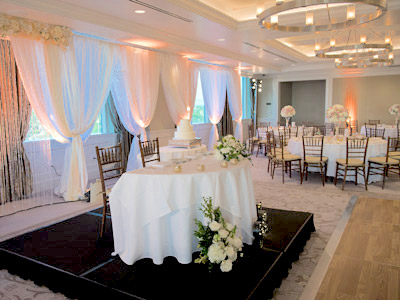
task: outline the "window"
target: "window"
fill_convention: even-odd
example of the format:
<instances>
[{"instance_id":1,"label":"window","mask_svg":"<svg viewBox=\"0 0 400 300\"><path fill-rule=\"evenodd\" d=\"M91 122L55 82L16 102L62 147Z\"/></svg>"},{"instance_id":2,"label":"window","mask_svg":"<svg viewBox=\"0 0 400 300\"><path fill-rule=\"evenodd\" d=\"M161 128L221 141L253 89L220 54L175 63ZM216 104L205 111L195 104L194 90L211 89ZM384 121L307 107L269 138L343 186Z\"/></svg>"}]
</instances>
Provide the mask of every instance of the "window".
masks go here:
<instances>
[{"instance_id":1,"label":"window","mask_svg":"<svg viewBox=\"0 0 400 300\"><path fill-rule=\"evenodd\" d=\"M195 124L208 123L208 116L205 108L203 95L200 74L198 77L197 91L196 92L195 105L193 110L192 119L192 124Z\"/></svg>"},{"instance_id":2,"label":"window","mask_svg":"<svg viewBox=\"0 0 400 300\"><path fill-rule=\"evenodd\" d=\"M242 119L251 119L252 117L252 107L253 109L252 97L251 92L252 94L251 85L251 79L246 77L241 77L241 86L242 106L242 110L243 114Z\"/></svg>"},{"instance_id":3,"label":"window","mask_svg":"<svg viewBox=\"0 0 400 300\"><path fill-rule=\"evenodd\" d=\"M29 128L25 141L35 141L48 139L52 139L52 136L45 130L33 109L32 111ZM107 133L111 133L106 129L110 127L106 125L107 119L105 116L105 105L95 122L92 130L91 135Z\"/></svg>"}]
</instances>

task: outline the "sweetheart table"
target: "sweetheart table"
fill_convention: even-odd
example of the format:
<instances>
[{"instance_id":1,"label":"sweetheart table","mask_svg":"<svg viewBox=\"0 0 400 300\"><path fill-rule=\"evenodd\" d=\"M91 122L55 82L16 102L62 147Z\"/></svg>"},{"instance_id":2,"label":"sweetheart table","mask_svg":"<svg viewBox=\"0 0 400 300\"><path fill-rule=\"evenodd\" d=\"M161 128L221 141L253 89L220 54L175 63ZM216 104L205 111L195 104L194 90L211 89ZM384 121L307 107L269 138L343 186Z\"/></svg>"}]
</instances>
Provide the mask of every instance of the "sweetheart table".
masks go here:
<instances>
[{"instance_id":1,"label":"sweetheart table","mask_svg":"<svg viewBox=\"0 0 400 300\"><path fill-rule=\"evenodd\" d=\"M180 263L186 264L192 262L192 253L198 251L197 240L193 235L197 227L194 222L195 217L205 223L203 215L199 210L203 197L213 197L213 206L219 206L226 221L238 226L238 233L241 233L244 243L253 244L253 225L257 217L253 183L250 168L250 162L246 160L240 162L236 165L230 165L226 168L222 168L219 162L212 156L204 156L181 164L182 173L174 173L174 164L169 166L164 163L124 173L114 186L109 196L114 240L114 250L113 255L119 255L124 262L129 265L142 258L151 258L155 264L162 264L165 257L170 256L176 257ZM205 171L196 170L199 164L204 164Z\"/></svg>"},{"instance_id":2,"label":"sweetheart table","mask_svg":"<svg viewBox=\"0 0 400 300\"><path fill-rule=\"evenodd\" d=\"M338 141L335 137L324 137L323 156L329 157L328 158L327 176L331 177L335 177L336 167L336 159L346 157L346 137L342 141ZM368 170L368 158L373 157L382 156L386 156L387 145L387 141L380 138L370 138L366 155L366 173ZM303 146L301 138L291 138L288 143L288 151L293 154L300 155L303 159ZM381 175L371 175L368 182L375 182L381 180ZM354 181L356 177L352 176L347 176L346 181ZM362 176L358 175L358 182L364 183Z\"/></svg>"}]
</instances>

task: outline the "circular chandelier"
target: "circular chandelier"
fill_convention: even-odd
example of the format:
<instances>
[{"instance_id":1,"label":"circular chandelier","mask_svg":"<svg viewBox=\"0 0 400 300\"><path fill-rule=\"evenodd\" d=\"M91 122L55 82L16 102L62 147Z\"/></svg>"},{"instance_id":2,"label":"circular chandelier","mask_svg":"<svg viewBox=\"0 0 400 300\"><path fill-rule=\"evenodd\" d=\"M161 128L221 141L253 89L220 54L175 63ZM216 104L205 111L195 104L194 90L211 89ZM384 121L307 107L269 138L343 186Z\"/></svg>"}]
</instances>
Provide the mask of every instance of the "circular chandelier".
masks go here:
<instances>
[{"instance_id":1,"label":"circular chandelier","mask_svg":"<svg viewBox=\"0 0 400 300\"><path fill-rule=\"evenodd\" d=\"M347 45L336 47L336 46L325 48L326 49L315 50L316 57L323 58L334 58L359 57L369 57L373 55L380 54L385 54L393 51L393 46L390 44L375 44L359 43L361 44Z\"/></svg>"},{"instance_id":2,"label":"circular chandelier","mask_svg":"<svg viewBox=\"0 0 400 300\"><path fill-rule=\"evenodd\" d=\"M387 0L289 0L276 0L276 5L263 11L257 16L261 27L270 30L289 32L310 32L336 30L348 28L352 26L364 24L377 19L387 12ZM292 23L298 16L301 20L298 22ZM365 12L358 15L355 13L358 11ZM357 6L362 7L357 10Z\"/></svg>"},{"instance_id":3,"label":"circular chandelier","mask_svg":"<svg viewBox=\"0 0 400 300\"><path fill-rule=\"evenodd\" d=\"M386 57L378 57L378 55L374 55L374 57L365 58L357 59L347 58L349 59L337 59L335 60L335 64L336 68L342 69L346 68L347 69L352 68L356 69L360 69L376 67L383 67L393 65L394 61L393 54L390 54Z\"/></svg>"}]
</instances>

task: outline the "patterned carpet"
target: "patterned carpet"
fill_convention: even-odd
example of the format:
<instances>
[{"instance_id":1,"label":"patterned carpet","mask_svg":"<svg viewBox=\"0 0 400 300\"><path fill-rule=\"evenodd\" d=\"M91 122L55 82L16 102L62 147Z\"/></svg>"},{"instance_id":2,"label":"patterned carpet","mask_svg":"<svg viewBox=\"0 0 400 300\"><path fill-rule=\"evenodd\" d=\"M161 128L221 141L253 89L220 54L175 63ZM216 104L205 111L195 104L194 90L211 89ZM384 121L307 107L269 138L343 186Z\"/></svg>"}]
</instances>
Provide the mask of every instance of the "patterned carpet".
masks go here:
<instances>
[{"instance_id":1,"label":"patterned carpet","mask_svg":"<svg viewBox=\"0 0 400 300\"><path fill-rule=\"evenodd\" d=\"M277 171L273 181L267 171L267 160L263 155L257 158L253 156L253 178L256 198L257 202L261 201L263 205L272 208L303 211L314 213L314 219L316 230L312 235L298 261L293 264L288 277L283 281L281 286L275 293L274 300L295 300L299 298L313 271L342 213L351 197L367 196L371 198L400 199L400 181L397 177L392 175L383 191L379 183L374 184L369 186L369 191L365 192L363 185L356 186L352 183L347 183L343 192L338 184L337 188L330 182L323 188L319 176L313 175L303 185L299 185L299 177L296 172L291 179L285 177L285 184L282 184L281 172ZM9 274L3 269L0 273L0 299L36 299L40 300L59 299L67 299L62 295L53 293L46 288L37 286L31 282Z\"/></svg>"}]
</instances>

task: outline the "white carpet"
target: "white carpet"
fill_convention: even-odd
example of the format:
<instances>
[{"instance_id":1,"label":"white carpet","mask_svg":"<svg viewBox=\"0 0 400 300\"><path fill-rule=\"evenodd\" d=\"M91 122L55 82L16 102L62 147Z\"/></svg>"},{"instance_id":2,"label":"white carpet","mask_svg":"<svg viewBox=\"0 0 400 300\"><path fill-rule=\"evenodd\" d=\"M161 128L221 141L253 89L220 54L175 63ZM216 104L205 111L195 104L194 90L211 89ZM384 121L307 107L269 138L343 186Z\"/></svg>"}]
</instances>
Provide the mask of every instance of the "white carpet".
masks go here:
<instances>
[{"instance_id":1,"label":"white carpet","mask_svg":"<svg viewBox=\"0 0 400 300\"><path fill-rule=\"evenodd\" d=\"M284 280L280 288L275 292L274 300L294 300L299 298L313 271L345 207L352 196L363 196L392 199L400 199L400 178L393 175L388 181L384 190L382 192L380 182L369 186L369 191L365 192L363 185L356 186L352 183L346 183L345 191L341 191L340 186L335 187L330 181L323 188L318 175L312 175L307 182L300 186L298 174L294 172L292 180L286 177L284 186L281 181L281 174L278 170L273 181L267 171L267 160L263 155L257 158L253 157L253 178L257 203L261 201L264 206L281 209L304 211L314 213L314 219L316 230L312 235L298 261L294 263L287 279ZM8 217L0 218L0 239L3 240L61 220L66 219L92 209L94 205L82 203L63 204L34 209ZM11 275L3 270L0 274L0 299L36 299L40 300L57 299L66 299L61 294L54 294L46 288L39 287L30 282Z\"/></svg>"}]
</instances>

